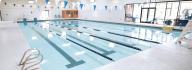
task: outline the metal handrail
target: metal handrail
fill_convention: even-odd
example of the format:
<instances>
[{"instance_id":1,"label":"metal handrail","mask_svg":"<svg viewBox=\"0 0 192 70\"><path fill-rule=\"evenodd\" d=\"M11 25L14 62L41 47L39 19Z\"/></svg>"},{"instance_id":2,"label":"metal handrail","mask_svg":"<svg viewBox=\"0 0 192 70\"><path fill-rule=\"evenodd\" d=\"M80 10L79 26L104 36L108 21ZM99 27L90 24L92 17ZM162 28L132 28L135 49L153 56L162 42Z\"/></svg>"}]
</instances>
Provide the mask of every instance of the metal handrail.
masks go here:
<instances>
[{"instance_id":1,"label":"metal handrail","mask_svg":"<svg viewBox=\"0 0 192 70\"><path fill-rule=\"evenodd\" d=\"M23 64L26 60L24 62L25 57L29 58L29 57L33 55L31 54L28 56L25 55L30 51L34 51L32 50L38 51L38 57L40 55L40 51L38 49L34 48L33 49L29 49L26 51L25 51L19 64L19 65L23 65ZM32 57L34 58L30 58L29 60L31 60L37 57Z\"/></svg>"},{"instance_id":2,"label":"metal handrail","mask_svg":"<svg viewBox=\"0 0 192 70\"><path fill-rule=\"evenodd\" d=\"M29 69L39 64L43 61L43 57L44 56L40 55L40 61L34 62L29 63L32 65L30 65L26 67L27 64L23 63L25 64L23 65L21 70L29 70L30 69L31 70L40 69L38 68ZM33 63L34 64L32 64L32 63Z\"/></svg>"},{"instance_id":3,"label":"metal handrail","mask_svg":"<svg viewBox=\"0 0 192 70\"><path fill-rule=\"evenodd\" d=\"M25 54L23 55L21 60L19 64L19 66L22 66L21 70L27 70L36 65L40 64L43 60L43 55L41 55L40 50L39 50L35 48L33 49L29 49L23 53ZM40 61L31 61L37 59L38 59L40 56ZM40 69L38 68L32 68L34 69L30 69L33 70ZM33 51L37 51L36 55L35 53L34 55ZM27 67L26 68L27 63L29 66ZM29 54L30 50L32 53L30 53ZM28 57L27 55L29 53ZM32 63L33 63L34 64L32 64ZM31 64L31 65L30 65L30 64Z\"/></svg>"}]
</instances>

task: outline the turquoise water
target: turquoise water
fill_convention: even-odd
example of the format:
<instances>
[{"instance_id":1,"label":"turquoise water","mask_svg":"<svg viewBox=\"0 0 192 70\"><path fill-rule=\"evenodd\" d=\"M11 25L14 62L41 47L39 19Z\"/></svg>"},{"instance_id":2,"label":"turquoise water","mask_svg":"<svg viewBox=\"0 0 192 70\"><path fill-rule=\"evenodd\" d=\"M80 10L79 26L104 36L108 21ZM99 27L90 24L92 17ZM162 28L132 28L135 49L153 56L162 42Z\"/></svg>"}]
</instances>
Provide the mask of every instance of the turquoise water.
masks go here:
<instances>
[{"instance_id":1,"label":"turquoise water","mask_svg":"<svg viewBox=\"0 0 192 70\"><path fill-rule=\"evenodd\" d=\"M180 33L179 31L174 31L171 33L165 33L160 29L156 28L132 26L126 25L122 25L106 23L96 22L87 21L73 20L65 20L63 21L50 21L40 22L36 23L32 22L25 24L21 23L20 26L31 48L38 48L44 56L44 60L41 65L41 69L44 70L92 70L98 67L103 66L110 63L137 53L153 47L158 44L176 39ZM44 27L44 26L48 26L49 27L45 28Z\"/></svg>"}]
</instances>

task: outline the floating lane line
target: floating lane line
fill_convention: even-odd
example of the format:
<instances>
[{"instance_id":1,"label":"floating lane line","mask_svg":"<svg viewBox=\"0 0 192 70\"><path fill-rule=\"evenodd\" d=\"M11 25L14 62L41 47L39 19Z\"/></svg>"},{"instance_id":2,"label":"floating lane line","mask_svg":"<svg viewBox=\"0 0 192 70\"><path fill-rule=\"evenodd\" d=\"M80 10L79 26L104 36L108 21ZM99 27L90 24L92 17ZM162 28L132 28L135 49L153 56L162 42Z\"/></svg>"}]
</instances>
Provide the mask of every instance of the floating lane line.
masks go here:
<instances>
[{"instance_id":1,"label":"floating lane line","mask_svg":"<svg viewBox=\"0 0 192 70\"><path fill-rule=\"evenodd\" d=\"M78 61L77 61L74 59L64 51L60 48L58 47L60 46L58 46L47 38L39 32L33 28L32 29L46 41L55 49L65 58L71 63L65 66L68 68L71 68L85 63L86 62L82 60Z\"/></svg>"},{"instance_id":2,"label":"floating lane line","mask_svg":"<svg viewBox=\"0 0 192 70\"><path fill-rule=\"evenodd\" d=\"M110 32L108 31L107 33L120 36L131 38L144 41L150 42L158 44L160 44L160 42L152 41L144 39L142 39L130 36L125 35L112 32ZM93 30L97 31L101 31L103 30L95 29L95 28ZM89 27L84 27L82 28L87 29Z\"/></svg>"}]
</instances>

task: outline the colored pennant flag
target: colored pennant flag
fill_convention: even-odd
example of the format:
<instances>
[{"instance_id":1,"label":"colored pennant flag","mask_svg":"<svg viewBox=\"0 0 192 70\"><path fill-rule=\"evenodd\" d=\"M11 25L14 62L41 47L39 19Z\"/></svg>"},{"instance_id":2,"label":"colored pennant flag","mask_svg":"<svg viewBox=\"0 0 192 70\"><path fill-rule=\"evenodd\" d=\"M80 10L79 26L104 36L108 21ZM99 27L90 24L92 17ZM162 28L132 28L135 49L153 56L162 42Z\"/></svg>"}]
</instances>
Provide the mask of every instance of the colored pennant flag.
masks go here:
<instances>
[{"instance_id":1,"label":"colored pennant flag","mask_svg":"<svg viewBox=\"0 0 192 70\"><path fill-rule=\"evenodd\" d=\"M41 10L39 4L37 7L38 12L39 11Z\"/></svg>"},{"instance_id":2,"label":"colored pennant flag","mask_svg":"<svg viewBox=\"0 0 192 70\"><path fill-rule=\"evenodd\" d=\"M83 8L84 4L80 4L81 11Z\"/></svg>"},{"instance_id":3,"label":"colored pennant flag","mask_svg":"<svg viewBox=\"0 0 192 70\"><path fill-rule=\"evenodd\" d=\"M115 6L115 10L119 9L118 8L118 6Z\"/></svg>"},{"instance_id":4,"label":"colored pennant flag","mask_svg":"<svg viewBox=\"0 0 192 70\"><path fill-rule=\"evenodd\" d=\"M105 10L107 10L108 6L105 6Z\"/></svg>"},{"instance_id":5,"label":"colored pennant flag","mask_svg":"<svg viewBox=\"0 0 192 70\"><path fill-rule=\"evenodd\" d=\"M64 7L65 9L68 3L68 1L64 1Z\"/></svg>"},{"instance_id":6,"label":"colored pennant flag","mask_svg":"<svg viewBox=\"0 0 192 70\"><path fill-rule=\"evenodd\" d=\"M96 5L93 5L93 9L96 10Z\"/></svg>"},{"instance_id":7,"label":"colored pennant flag","mask_svg":"<svg viewBox=\"0 0 192 70\"><path fill-rule=\"evenodd\" d=\"M49 1L50 0L45 0L45 4L47 5Z\"/></svg>"}]
</instances>

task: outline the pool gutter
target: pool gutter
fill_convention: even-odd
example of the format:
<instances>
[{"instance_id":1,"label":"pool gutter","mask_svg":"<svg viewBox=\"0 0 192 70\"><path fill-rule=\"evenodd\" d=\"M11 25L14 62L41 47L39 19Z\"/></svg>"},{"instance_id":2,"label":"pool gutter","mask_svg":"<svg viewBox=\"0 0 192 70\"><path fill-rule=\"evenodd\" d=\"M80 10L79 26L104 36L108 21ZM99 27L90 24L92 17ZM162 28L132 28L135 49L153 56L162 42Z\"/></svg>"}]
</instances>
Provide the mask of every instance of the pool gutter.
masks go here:
<instances>
[{"instance_id":1,"label":"pool gutter","mask_svg":"<svg viewBox=\"0 0 192 70\"><path fill-rule=\"evenodd\" d=\"M59 21L66 20L77 20L86 21L95 22L106 23L111 24L124 25L135 26L144 27L148 27L161 29L164 25L158 25L152 24L142 23L128 22L115 22L107 21L95 20L85 19L71 18L67 19L60 18L56 19L44 20L37 20L37 22L51 21L56 21L61 20ZM183 31L181 30L185 27L183 26L175 26L174 29L176 31ZM21 23L24 21L17 21L17 23ZM30 21L26 21L29 22L35 22L32 20L28 20Z\"/></svg>"}]
</instances>

